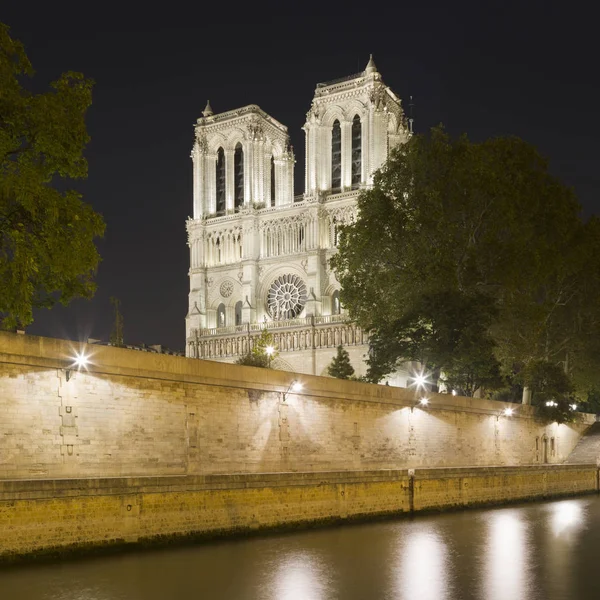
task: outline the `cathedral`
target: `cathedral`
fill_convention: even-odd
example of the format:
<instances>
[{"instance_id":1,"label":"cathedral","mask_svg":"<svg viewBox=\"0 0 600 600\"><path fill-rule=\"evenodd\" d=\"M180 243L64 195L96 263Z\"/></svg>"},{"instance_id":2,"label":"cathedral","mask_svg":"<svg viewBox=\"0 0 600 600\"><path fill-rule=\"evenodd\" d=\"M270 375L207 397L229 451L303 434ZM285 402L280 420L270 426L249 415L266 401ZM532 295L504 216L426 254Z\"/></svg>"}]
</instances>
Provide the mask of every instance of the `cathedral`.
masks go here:
<instances>
[{"instance_id":1,"label":"cathedral","mask_svg":"<svg viewBox=\"0 0 600 600\"><path fill-rule=\"evenodd\" d=\"M215 115L208 102L196 124L193 151L193 217L187 221L188 244L190 249L190 288L188 313L186 319L186 356L232 363L247 353L265 327L272 335L279 354L272 367L302 373L325 375L339 344L345 346L357 375L364 374L368 345L367 334L349 320L339 299L340 287L328 262L336 248L340 227L356 218L356 201L360 190L372 185L374 172L384 164L391 149L407 140L411 132L399 98L386 86L371 57L363 72L317 85L305 125L305 193L296 196L293 189L295 160L286 127L254 104Z\"/></svg>"}]
</instances>

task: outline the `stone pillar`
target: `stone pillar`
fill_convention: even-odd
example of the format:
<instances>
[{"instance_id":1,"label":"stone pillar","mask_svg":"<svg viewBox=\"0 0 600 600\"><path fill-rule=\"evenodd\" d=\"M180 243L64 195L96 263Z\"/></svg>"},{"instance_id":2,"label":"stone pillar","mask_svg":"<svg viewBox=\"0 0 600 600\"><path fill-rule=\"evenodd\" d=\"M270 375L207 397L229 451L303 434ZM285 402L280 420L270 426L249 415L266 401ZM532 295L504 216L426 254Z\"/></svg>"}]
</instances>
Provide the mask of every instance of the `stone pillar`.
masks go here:
<instances>
[{"instance_id":1,"label":"stone pillar","mask_svg":"<svg viewBox=\"0 0 600 600\"><path fill-rule=\"evenodd\" d=\"M216 165L217 155L213 153L208 153L205 157L206 188L205 210L209 214L214 214L216 211Z\"/></svg>"},{"instance_id":2,"label":"stone pillar","mask_svg":"<svg viewBox=\"0 0 600 600\"><path fill-rule=\"evenodd\" d=\"M341 135L341 161L341 187L342 191L352 188L351 187L352 148L352 121L340 121Z\"/></svg>"}]
</instances>

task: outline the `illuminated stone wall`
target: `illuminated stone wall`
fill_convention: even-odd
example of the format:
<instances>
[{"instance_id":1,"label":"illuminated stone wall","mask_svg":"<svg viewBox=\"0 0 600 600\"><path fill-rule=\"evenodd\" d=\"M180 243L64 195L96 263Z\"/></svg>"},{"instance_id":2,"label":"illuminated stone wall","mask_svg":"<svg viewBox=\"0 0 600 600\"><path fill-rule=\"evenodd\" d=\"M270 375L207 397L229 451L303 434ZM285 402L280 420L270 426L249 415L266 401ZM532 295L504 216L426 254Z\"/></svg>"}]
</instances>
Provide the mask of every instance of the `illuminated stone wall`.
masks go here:
<instances>
[{"instance_id":1,"label":"illuminated stone wall","mask_svg":"<svg viewBox=\"0 0 600 600\"><path fill-rule=\"evenodd\" d=\"M76 347L65 341L0 332L0 479L186 475L334 471L533 464L544 462L544 447L549 463L563 462L594 418L582 414L580 422L570 425L543 424L534 419L532 407L518 406L513 417L502 417L503 403L444 395L431 395L428 407L419 409L414 391L303 375L304 392L284 394L296 376L290 373L113 348L89 346L83 349L91 359L88 371L69 371Z\"/></svg>"}]
</instances>

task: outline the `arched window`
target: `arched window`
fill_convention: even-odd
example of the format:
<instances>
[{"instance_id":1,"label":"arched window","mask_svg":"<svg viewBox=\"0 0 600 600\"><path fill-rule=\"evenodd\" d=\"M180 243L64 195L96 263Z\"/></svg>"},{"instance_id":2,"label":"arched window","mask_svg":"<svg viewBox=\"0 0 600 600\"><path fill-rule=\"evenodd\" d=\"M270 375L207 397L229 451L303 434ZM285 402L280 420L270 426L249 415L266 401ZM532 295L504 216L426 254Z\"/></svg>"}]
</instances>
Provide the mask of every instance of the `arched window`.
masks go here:
<instances>
[{"instance_id":1,"label":"arched window","mask_svg":"<svg viewBox=\"0 0 600 600\"><path fill-rule=\"evenodd\" d=\"M226 313L225 306L222 302L218 307L217 312L217 327L225 327L226 325Z\"/></svg>"},{"instance_id":2,"label":"arched window","mask_svg":"<svg viewBox=\"0 0 600 600\"><path fill-rule=\"evenodd\" d=\"M244 203L244 159L242 146L239 142L235 147L234 158L234 166L235 188L235 195L234 206L237 211Z\"/></svg>"},{"instance_id":3,"label":"arched window","mask_svg":"<svg viewBox=\"0 0 600 600\"><path fill-rule=\"evenodd\" d=\"M242 324L242 301L238 301L235 305L235 325L238 326Z\"/></svg>"},{"instance_id":4,"label":"arched window","mask_svg":"<svg viewBox=\"0 0 600 600\"><path fill-rule=\"evenodd\" d=\"M339 121L335 120L333 124L332 133L332 152L331 156L332 162L332 169L331 188L333 192L339 192L341 188L341 130Z\"/></svg>"},{"instance_id":5,"label":"arched window","mask_svg":"<svg viewBox=\"0 0 600 600\"><path fill-rule=\"evenodd\" d=\"M224 214L226 205L225 186L226 177L225 174L225 159L223 147L222 147L217 150L216 177L216 210L217 214Z\"/></svg>"},{"instance_id":6,"label":"arched window","mask_svg":"<svg viewBox=\"0 0 600 600\"><path fill-rule=\"evenodd\" d=\"M331 311L333 315L339 315L341 312L341 307L339 297L339 292L337 289L332 295L332 302Z\"/></svg>"},{"instance_id":7,"label":"arched window","mask_svg":"<svg viewBox=\"0 0 600 600\"><path fill-rule=\"evenodd\" d=\"M275 157L271 156L271 204L270 202L271 207L274 207L275 205L276 182L275 177L275 163L274 158Z\"/></svg>"},{"instance_id":8,"label":"arched window","mask_svg":"<svg viewBox=\"0 0 600 600\"><path fill-rule=\"evenodd\" d=\"M362 130L360 118L357 114L352 121L352 153L351 180L352 188L356 188L361 184L362 161Z\"/></svg>"}]
</instances>

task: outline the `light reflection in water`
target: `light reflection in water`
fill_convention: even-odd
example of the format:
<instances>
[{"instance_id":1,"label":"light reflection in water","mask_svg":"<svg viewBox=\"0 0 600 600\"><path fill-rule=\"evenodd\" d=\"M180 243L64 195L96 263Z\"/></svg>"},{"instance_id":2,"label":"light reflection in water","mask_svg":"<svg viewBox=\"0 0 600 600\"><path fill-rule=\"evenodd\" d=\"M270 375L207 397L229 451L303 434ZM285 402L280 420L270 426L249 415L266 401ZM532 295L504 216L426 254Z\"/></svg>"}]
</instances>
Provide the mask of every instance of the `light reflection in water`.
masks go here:
<instances>
[{"instance_id":1,"label":"light reflection in water","mask_svg":"<svg viewBox=\"0 0 600 600\"><path fill-rule=\"evenodd\" d=\"M483 586L484 590L483 596L488 600L526 600L530 597L529 593L528 576L530 553L528 537L528 524L523 518L522 513L515 510L504 510L497 513L490 512L487 516L488 522L488 539L486 549Z\"/></svg>"},{"instance_id":2,"label":"light reflection in water","mask_svg":"<svg viewBox=\"0 0 600 600\"><path fill-rule=\"evenodd\" d=\"M412 529L406 532L397 556L400 563L396 578L396 593L404 600L443 600L449 597L448 575L447 570L448 553L443 537L432 527L422 526L417 529Z\"/></svg>"},{"instance_id":3,"label":"light reflection in water","mask_svg":"<svg viewBox=\"0 0 600 600\"><path fill-rule=\"evenodd\" d=\"M565 533L570 533L580 528L583 523L583 512L581 502L575 501L564 501L551 504L552 515L551 522L553 534L558 537Z\"/></svg>"},{"instance_id":4,"label":"light reflection in water","mask_svg":"<svg viewBox=\"0 0 600 600\"><path fill-rule=\"evenodd\" d=\"M294 553L283 557L277 564L272 586L273 594L269 597L275 600L325 600L327 596L327 579L322 558L305 553Z\"/></svg>"}]
</instances>

